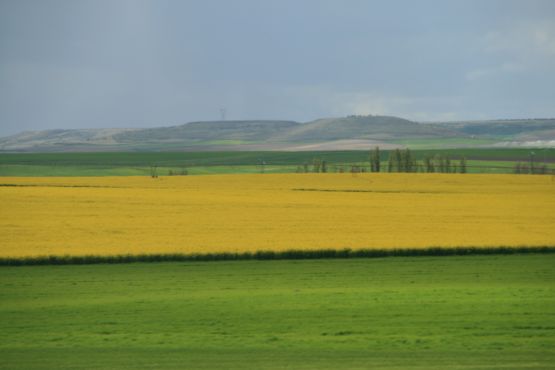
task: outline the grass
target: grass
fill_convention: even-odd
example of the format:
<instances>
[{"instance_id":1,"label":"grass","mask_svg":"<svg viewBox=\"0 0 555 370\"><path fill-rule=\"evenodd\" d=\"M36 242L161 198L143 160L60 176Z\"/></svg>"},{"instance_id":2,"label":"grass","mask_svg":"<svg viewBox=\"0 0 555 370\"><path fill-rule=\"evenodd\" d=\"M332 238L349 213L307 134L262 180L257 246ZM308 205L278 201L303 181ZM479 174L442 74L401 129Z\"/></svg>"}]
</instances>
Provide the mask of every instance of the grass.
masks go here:
<instances>
[{"instance_id":1,"label":"grass","mask_svg":"<svg viewBox=\"0 0 555 370\"><path fill-rule=\"evenodd\" d=\"M36 176L53 177L76 176L150 176L150 167L130 167L118 166L114 167L98 166L86 166L58 165L54 166L46 165L2 165L0 169L0 176L19 176L32 177ZM266 165L262 167L258 165L215 165L211 166L205 166L185 167L188 175L258 173L296 173L299 166L291 165ZM488 161L468 160L467 165L467 173L512 173L516 162L502 161ZM368 170L368 163L362 162L353 162L327 166L329 172L337 172L341 166L348 173L351 165L364 166ZM157 173L161 176L168 176L172 172L179 175L184 167L173 167L157 167ZM555 166L551 164L547 167L551 170L555 170ZM382 162L382 168L387 168L387 162ZM457 161L452 162L458 165Z\"/></svg>"},{"instance_id":2,"label":"grass","mask_svg":"<svg viewBox=\"0 0 555 370\"><path fill-rule=\"evenodd\" d=\"M518 255L427 257L404 257L380 259L337 259L282 261L229 261L209 263L193 262L107 265L0 267L0 369L93 369L224 368L228 369L263 368L335 369L339 368L436 369L464 368L549 369L555 361L555 255Z\"/></svg>"},{"instance_id":3,"label":"grass","mask_svg":"<svg viewBox=\"0 0 555 370\"><path fill-rule=\"evenodd\" d=\"M92 165L46 165L6 164L0 166L0 177L54 177L77 176L150 176L151 170L149 166L140 167L126 166ZM161 176L168 176L171 170L174 174L180 174L185 169L188 175L223 174L272 173L294 173L298 171L299 165L266 165L262 166L258 165L217 165L195 166L157 166L157 173ZM513 173L517 161L467 160L467 173ZM362 166L368 171L368 162L342 162L335 164L328 164L328 172L338 172L340 167L346 172L350 171L351 165ZM555 171L555 165L547 164L548 171ZM382 162L382 168L387 169L387 162ZM456 160L451 162L458 166L459 162ZM312 169L311 163L308 170Z\"/></svg>"},{"instance_id":4,"label":"grass","mask_svg":"<svg viewBox=\"0 0 555 370\"><path fill-rule=\"evenodd\" d=\"M354 163L368 165L369 151L318 151L314 152L108 152L86 153L0 153L0 176L110 176L149 175L151 165L158 165L160 175L166 175L170 170L178 172L185 168L192 174L221 173L253 173L261 171L260 163L265 162L264 172L293 172L305 162L311 164L314 158L325 159L330 166L341 164L347 166ZM508 169L488 169L478 168L475 172L489 171L494 172L511 172L514 163L520 161L525 162L529 161L530 153L534 152L536 163L542 163L544 159L549 162L555 162L555 149L498 149L466 148L468 149L414 150L415 158L420 159L437 154L445 154L456 160L464 156L469 160L469 166L476 165L488 167L504 167ZM382 150L382 160L386 161L389 152Z\"/></svg>"},{"instance_id":5,"label":"grass","mask_svg":"<svg viewBox=\"0 0 555 370\"><path fill-rule=\"evenodd\" d=\"M81 166L69 165L16 165L6 165L0 166L0 176L51 177L80 176L150 176L151 170L149 166L139 167L113 166L115 167L95 165L85 165ZM236 173L262 173L262 168L258 165L213 165L208 166L180 167L158 166L156 170L159 176L168 176L171 170L175 174L179 174L185 169L188 175L221 174ZM287 165L266 165L263 169L263 173L292 173L296 171L297 166Z\"/></svg>"}]
</instances>

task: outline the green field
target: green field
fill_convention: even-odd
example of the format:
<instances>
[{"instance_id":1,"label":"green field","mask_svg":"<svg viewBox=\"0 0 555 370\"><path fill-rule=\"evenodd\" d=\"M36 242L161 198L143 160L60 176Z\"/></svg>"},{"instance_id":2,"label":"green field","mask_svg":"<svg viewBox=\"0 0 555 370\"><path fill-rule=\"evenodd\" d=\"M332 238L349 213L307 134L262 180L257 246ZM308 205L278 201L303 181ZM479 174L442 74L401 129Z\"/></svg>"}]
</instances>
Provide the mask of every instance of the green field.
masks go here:
<instances>
[{"instance_id":1,"label":"green field","mask_svg":"<svg viewBox=\"0 0 555 370\"><path fill-rule=\"evenodd\" d=\"M109 152L97 153L0 153L0 176L121 176L135 175L140 176L149 175L151 166L155 165L160 176L168 175L170 171L179 174L185 169L189 174L238 173L254 173L265 172L283 173L294 172L305 163L311 164L315 158L325 160L333 172L337 166L342 166L348 171L350 164L355 164L368 166L369 151L326 151L322 152L131 152L113 153ZM511 173L516 162L529 162L532 152L536 165L546 162L551 170L555 170L555 149L541 149L537 150L523 149L446 149L444 150L413 150L414 156L420 160L426 156L433 156L437 154L448 155L455 163L462 157L467 158L468 172L491 173ZM382 151L382 161L386 161L389 155L387 151Z\"/></svg>"},{"instance_id":2,"label":"green field","mask_svg":"<svg viewBox=\"0 0 555 370\"><path fill-rule=\"evenodd\" d=\"M55 166L41 165L0 165L0 176L115 176L150 176L150 167L100 166L89 166L59 165ZM299 166L291 165L242 165L209 165L203 166L185 167L188 175L221 174L278 173L293 173L297 171ZM513 173L514 165L518 162L502 161L482 161L468 160L467 165L467 173ZM160 176L179 175L184 167L171 166L159 166L156 173ZM332 164L328 165L328 172L337 172L340 167L349 172L351 165L368 166L366 162L349 162L351 163ZM551 164L547 166L550 171L555 170L555 165ZM386 168L388 162L382 162L382 168ZM458 164L455 160L453 163Z\"/></svg>"},{"instance_id":3,"label":"green field","mask_svg":"<svg viewBox=\"0 0 555 370\"><path fill-rule=\"evenodd\" d=\"M224 368L228 369L263 368L327 369L350 368L422 369L499 368L552 369L555 362L555 255L509 255L432 257L397 257L377 259L356 259L156 263L13 267L0 267L0 369L93 369Z\"/></svg>"}]
</instances>

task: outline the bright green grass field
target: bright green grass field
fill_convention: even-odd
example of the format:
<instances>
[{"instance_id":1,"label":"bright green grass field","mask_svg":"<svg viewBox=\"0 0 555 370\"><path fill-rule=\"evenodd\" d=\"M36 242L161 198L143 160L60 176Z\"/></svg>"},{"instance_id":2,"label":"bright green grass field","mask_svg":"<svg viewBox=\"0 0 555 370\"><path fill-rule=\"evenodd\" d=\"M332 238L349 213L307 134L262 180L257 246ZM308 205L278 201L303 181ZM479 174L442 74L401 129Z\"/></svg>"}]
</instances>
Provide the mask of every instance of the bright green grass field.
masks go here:
<instances>
[{"instance_id":1,"label":"bright green grass field","mask_svg":"<svg viewBox=\"0 0 555 370\"><path fill-rule=\"evenodd\" d=\"M376 368L397 369L502 368L551 369L555 367L555 255L502 255L498 256L430 257L366 259L252 261L63 266L0 267L0 369L195 369L214 368L237 369L289 368L302 369Z\"/></svg>"}]
</instances>

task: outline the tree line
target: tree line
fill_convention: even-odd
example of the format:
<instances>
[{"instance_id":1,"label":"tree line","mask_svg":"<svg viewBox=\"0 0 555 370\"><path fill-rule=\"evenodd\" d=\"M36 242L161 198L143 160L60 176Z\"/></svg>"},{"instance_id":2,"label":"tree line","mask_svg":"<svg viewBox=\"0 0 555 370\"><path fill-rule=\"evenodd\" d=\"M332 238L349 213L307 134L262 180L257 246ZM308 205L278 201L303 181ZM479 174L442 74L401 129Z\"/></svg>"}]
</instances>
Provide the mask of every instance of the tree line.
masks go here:
<instances>
[{"instance_id":1,"label":"tree line","mask_svg":"<svg viewBox=\"0 0 555 370\"><path fill-rule=\"evenodd\" d=\"M467 165L465 156L461 158L457 161L451 159L448 155L438 154L431 156L425 156L422 161L418 161L413 155L409 148L403 150L397 149L389 152L389 156L387 162L387 172L409 172L444 173L467 173ZM371 164L370 169L374 172L380 172L380 157L379 148L377 147L371 152L370 159Z\"/></svg>"},{"instance_id":2,"label":"tree line","mask_svg":"<svg viewBox=\"0 0 555 370\"><path fill-rule=\"evenodd\" d=\"M540 165L536 164L532 161L528 162L530 163L524 162L520 162L516 163L512 171L516 174L546 174L548 173L548 169L546 164L542 164Z\"/></svg>"},{"instance_id":3,"label":"tree line","mask_svg":"<svg viewBox=\"0 0 555 370\"><path fill-rule=\"evenodd\" d=\"M379 147L375 147L369 154L369 166L357 164L347 165L339 165L333 166L336 172L401 172L408 173L413 172L442 173L467 173L467 165L465 156L457 160L451 160L450 156L438 154L424 157L422 161L418 161L413 155L410 149L397 149L389 152L389 156L384 167L382 164L381 155ZM311 163L305 162L302 166L298 166L296 172L301 173L325 173L330 171L327 161L316 158Z\"/></svg>"}]
</instances>

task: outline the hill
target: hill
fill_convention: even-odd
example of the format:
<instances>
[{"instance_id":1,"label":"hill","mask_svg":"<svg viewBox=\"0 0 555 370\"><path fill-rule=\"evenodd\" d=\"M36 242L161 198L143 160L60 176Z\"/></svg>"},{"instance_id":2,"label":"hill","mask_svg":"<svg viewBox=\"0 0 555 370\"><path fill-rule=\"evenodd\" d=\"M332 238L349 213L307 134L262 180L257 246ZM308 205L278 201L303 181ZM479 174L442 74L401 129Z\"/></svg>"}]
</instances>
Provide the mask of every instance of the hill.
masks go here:
<instances>
[{"instance_id":1,"label":"hill","mask_svg":"<svg viewBox=\"0 0 555 370\"><path fill-rule=\"evenodd\" d=\"M213 121L193 122L177 126L120 132L113 137L120 143L172 142L219 141L223 140L232 141L251 141L268 140L275 136L301 125L300 123L292 121L252 120L245 121Z\"/></svg>"},{"instance_id":2,"label":"hill","mask_svg":"<svg viewBox=\"0 0 555 370\"><path fill-rule=\"evenodd\" d=\"M511 147L526 146L555 147L555 119L470 121L420 123L397 117L369 115L319 119L305 123L283 120L249 120L192 122L175 126L141 129L134 128L122 129L72 129L25 132L0 139L0 151L43 152L80 151L198 151L271 150L301 151L306 150L348 150L365 149L378 145L385 149L406 146L416 148L484 147L507 146Z\"/></svg>"},{"instance_id":3,"label":"hill","mask_svg":"<svg viewBox=\"0 0 555 370\"><path fill-rule=\"evenodd\" d=\"M432 126L455 130L463 134L473 137L490 138L498 141L494 146L509 146L516 147L520 146L531 147L555 147L555 119L545 119L538 118L534 119L508 119L498 120L476 121L442 122L432 124Z\"/></svg>"},{"instance_id":4,"label":"hill","mask_svg":"<svg viewBox=\"0 0 555 370\"><path fill-rule=\"evenodd\" d=\"M387 140L399 138L406 138L447 137L460 136L460 134L447 128L431 127L401 118L388 116L350 116L343 118L328 118L320 119L298 126L279 139L290 141L302 141L319 140L323 141L347 139L354 139Z\"/></svg>"}]
</instances>

